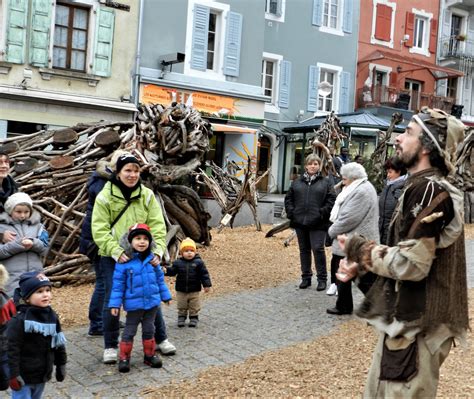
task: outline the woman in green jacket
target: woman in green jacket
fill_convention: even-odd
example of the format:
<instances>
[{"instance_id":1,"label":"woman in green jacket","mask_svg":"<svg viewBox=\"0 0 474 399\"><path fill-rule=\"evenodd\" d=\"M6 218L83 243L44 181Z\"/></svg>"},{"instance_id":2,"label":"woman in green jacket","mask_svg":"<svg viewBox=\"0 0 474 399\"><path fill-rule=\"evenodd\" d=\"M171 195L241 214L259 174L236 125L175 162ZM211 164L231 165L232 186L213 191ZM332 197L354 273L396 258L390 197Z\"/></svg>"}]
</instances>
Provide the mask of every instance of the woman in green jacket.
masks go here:
<instances>
[{"instance_id":1,"label":"woman in green jacket","mask_svg":"<svg viewBox=\"0 0 474 399\"><path fill-rule=\"evenodd\" d=\"M155 255L150 263L158 268L162 256L166 248L166 227L162 213L161 207L152 191L141 183L139 160L127 152L118 158L115 172L96 198L92 214L92 233L94 241L99 248L100 264L105 286L105 293L103 313L104 347L105 347L103 360L105 364L116 363L119 332L119 316L112 316L108 307L112 285L112 280L116 262L121 263L127 262L129 258L119 243L122 236L128 232L129 227L137 223L144 223L149 226L156 245L153 251ZM155 339L161 352L167 355L175 354L176 349L167 339L163 318L160 308L155 321Z\"/></svg>"}]
</instances>

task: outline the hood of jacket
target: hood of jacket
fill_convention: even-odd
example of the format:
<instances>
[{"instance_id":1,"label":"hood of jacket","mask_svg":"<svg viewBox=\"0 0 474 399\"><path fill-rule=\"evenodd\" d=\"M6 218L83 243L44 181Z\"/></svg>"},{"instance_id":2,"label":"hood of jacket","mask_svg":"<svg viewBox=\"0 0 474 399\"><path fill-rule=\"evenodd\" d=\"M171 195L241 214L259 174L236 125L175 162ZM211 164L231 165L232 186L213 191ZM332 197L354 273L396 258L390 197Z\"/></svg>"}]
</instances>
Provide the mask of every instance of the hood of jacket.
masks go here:
<instances>
[{"instance_id":1,"label":"hood of jacket","mask_svg":"<svg viewBox=\"0 0 474 399\"><path fill-rule=\"evenodd\" d=\"M13 225L18 224L22 224L20 223L22 222L13 220L11 216L5 212L4 212L0 214L0 223L3 224ZM36 224L41 222L41 218L38 212L34 210L33 211L29 219L25 220L24 224L25 223L30 224L28 225Z\"/></svg>"}]
</instances>

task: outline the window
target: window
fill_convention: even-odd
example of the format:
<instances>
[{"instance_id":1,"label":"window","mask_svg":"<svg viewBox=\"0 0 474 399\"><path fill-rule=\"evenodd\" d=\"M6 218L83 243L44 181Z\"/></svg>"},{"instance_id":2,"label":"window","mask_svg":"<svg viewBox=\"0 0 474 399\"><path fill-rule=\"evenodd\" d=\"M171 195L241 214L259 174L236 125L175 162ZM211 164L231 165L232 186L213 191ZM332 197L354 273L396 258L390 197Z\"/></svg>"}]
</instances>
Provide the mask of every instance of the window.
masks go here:
<instances>
[{"instance_id":1,"label":"window","mask_svg":"<svg viewBox=\"0 0 474 399\"><path fill-rule=\"evenodd\" d=\"M324 0L323 11L323 26L335 29L338 29L338 20L339 0Z\"/></svg>"},{"instance_id":2,"label":"window","mask_svg":"<svg viewBox=\"0 0 474 399\"><path fill-rule=\"evenodd\" d=\"M421 49L427 48L426 47L426 35L428 22L427 19L420 17L415 17L414 36L414 47Z\"/></svg>"},{"instance_id":3,"label":"window","mask_svg":"<svg viewBox=\"0 0 474 399\"><path fill-rule=\"evenodd\" d=\"M422 90L423 82L411 80L406 80L405 83L405 89L409 91L410 93L410 98L409 109L415 111L419 109L420 101L420 95Z\"/></svg>"},{"instance_id":4,"label":"window","mask_svg":"<svg viewBox=\"0 0 474 399\"><path fill-rule=\"evenodd\" d=\"M329 112L333 110L334 91L335 85L335 79L336 73L332 71L321 69L320 74L319 86L322 87L327 86L327 95L322 95L323 90L318 90L318 111L322 111ZM326 81L326 85L324 84Z\"/></svg>"},{"instance_id":5,"label":"window","mask_svg":"<svg viewBox=\"0 0 474 399\"><path fill-rule=\"evenodd\" d=\"M286 0L265 0L265 18L271 20L280 22L284 22L284 17L286 5Z\"/></svg>"},{"instance_id":6,"label":"window","mask_svg":"<svg viewBox=\"0 0 474 399\"><path fill-rule=\"evenodd\" d=\"M262 87L264 90L264 95L272 98L271 104L274 105L275 103L275 72L276 66L274 61L264 59L262 62Z\"/></svg>"},{"instance_id":7,"label":"window","mask_svg":"<svg viewBox=\"0 0 474 399\"><path fill-rule=\"evenodd\" d=\"M281 64L283 62L283 58L281 55L264 52L262 58L261 86L263 90L263 94L270 97L271 101L265 104L265 112L274 113L279 113L280 111L279 104L281 84L280 80Z\"/></svg>"},{"instance_id":8,"label":"window","mask_svg":"<svg viewBox=\"0 0 474 399\"><path fill-rule=\"evenodd\" d=\"M58 4L56 10L53 51L53 68L60 68L81 71L86 71L86 66L87 42L89 13L88 9L70 5L62 4Z\"/></svg>"},{"instance_id":9,"label":"window","mask_svg":"<svg viewBox=\"0 0 474 399\"><path fill-rule=\"evenodd\" d=\"M447 94L446 96L451 98L456 99L458 82L458 78L448 78L447 81Z\"/></svg>"},{"instance_id":10,"label":"window","mask_svg":"<svg viewBox=\"0 0 474 399\"><path fill-rule=\"evenodd\" d=\"M208 37L207 42L208 42L207 61L207 69L214 70L214 65L216 45L216 35L217 17L216 13L211 12L209 15Z\"/></svg>"}]
</instances>

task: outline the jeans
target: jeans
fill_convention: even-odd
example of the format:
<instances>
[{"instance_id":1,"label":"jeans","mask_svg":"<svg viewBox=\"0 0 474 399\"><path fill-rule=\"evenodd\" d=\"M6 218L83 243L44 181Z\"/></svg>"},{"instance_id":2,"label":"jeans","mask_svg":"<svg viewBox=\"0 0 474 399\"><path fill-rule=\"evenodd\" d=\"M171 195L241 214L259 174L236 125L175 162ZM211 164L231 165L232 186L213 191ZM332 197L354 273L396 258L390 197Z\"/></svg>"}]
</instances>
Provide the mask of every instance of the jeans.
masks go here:
<instances>
[{"instance_id":1,"label":"jeans","mask_svg":"<svg viewBox=\"0 0 474 399\"><path fill-rule=\"evenodd\" d=\"M1 352L0 353L0 391L3 391L8 389L9 385L9 376L8 355L6 349L5 351Z\"/></svg>"},{"instance_id":2,"label":"jeans","mask_svg":"<svg viewBox=\"0 0 474 399\"><path fill-rule=\"evenodd\" d=\"M103 332L102 319L102 314L104 301L105 289L104 282L104 278L103 274L101 270L100 257L98 257L94 260L93 264L95 271L96 276L96 280L94 290L91 299L89 307L89 319L90 321L89 332Z\"/></svg>"},{"instance_id":3,"label":"jeans","mask_svg":"<svg viewBox=\"0 0 474 399\"><path fill-rule=\"evenodd\" d=\"M322 230L315 230L296 228L296 232L299 246L301 267L302 279L311 279L312 275L312 252L315 258L317 277L318 281L326 281L327 277L325 247L326 231Z\"/></svg>"},{"instance_id":4,"label":"jeans","mask_svg":"<svg viewBox=\"0 0 474 399\"><path fill-rule=\"evenodd\" d=\"M135 336L137 332L138 325L141 323L142 327L142 341L149 340L154 338L154 333L155 329L154 325L154 321L156 317L156 312L158 307L154 307L146 310L142 309L127 312L126 320L126 324L124 330L122 334L122 342L133 342Z\"/></svg>"},{"instance_id":5,"label":"jeans","mask_svg":"<svg viewBox=\"0 0 474 399\"><path fill-rule=\"evenodd\" d=\"M109 307L108 308L113 282L113 275L116 261L110 257L100 257L100 263L101 271L103 275L104 281L105 292L102 317L103 321L104 341L104 348L118 348L119 331L119 316L112 316ZM155 339L157 343L160 343L166 339L167 339L165 322L164 321L160 306L158 307L155 319Z\"/></svg>"},{"instance_id":6,"label":"jeans","mask_svg":"<svg viewBox=\"0 0 474 399\"><path fill-rule=\"evenodd\" d=\"M40 383L42 384L27 384L22 387L19 391L11 391L11 398L14 399L41 399L45 388L45 383Z\"/></svg>"},{"instance_id":7,"label":"jeans","mask_svg":"<svg viewBox=\"0 0 474 399\"><path fill-rule=\"evenodd\" d=\"M338 270L340 262L344 257L342 256L337 255L333 254L331 260L331 283L334 284L338 284L340 283L336 276L336 274Z\"/></svg>"}]
</instances>

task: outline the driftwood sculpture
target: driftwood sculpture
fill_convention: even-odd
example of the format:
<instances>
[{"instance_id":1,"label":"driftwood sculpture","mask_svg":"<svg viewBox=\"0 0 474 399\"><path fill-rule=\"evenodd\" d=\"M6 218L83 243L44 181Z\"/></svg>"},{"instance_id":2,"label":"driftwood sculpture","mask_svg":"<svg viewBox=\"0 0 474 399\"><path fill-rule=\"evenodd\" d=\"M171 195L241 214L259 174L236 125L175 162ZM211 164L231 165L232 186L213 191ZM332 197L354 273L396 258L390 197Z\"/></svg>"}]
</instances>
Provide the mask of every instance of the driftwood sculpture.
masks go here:
<instances>
[{"instance_id":1,"label":"driftwood sculpture","mask_svg":"<svg viewBox=\"0 0 474 399\"><path fill-rule=\"evenodd\" d=\"M230 225L232 228L235 217L244 203L247 203L253 215L257 231L261 231L261 225L257 215L257 192L256 187L262 178L264 178L269 171L268 170L258 178L251 171L249 157L247 166L244 170L244 176L242 181L227 172L213 163L209 165L211 169L211 174L207 175L203 170L196 174L196 179L198 183L206 185L221 208L223 216L217 229L219 233L225 225Z\"/></svg>"},{"instance_id":2,"label":"driftwood sculpture","mask_svg":"<svg viewBox=\"0 0 474 399\"><path fill-rule=\"evenodd\" d=\"M109 158L114 149L121 148L131 152L138 158L143 166L142 176L143 182L154 190L163 207L168 230L167 240L168 248L167 260L174 260L179 243L186 235L207 246L211 242L207 222L209 216L202 206L196 193L189 187L169 184L187 175L201 163L203 156L209 147L209 137L212 133L210 124L202 119L198 111L180 104L174 104L167 108L157 105L140 107L136 122L104 122L92 124L79 124L69 128L53 131L42 131L0 141L1 149L8 152L12 162L11 174L21 189L32 197L35 209L40 213L50 236L50 249L45 261L45 271L52 281L70 283L93 281L95 275L89 272L89 260L78 252L79 237L88 199L86 183L99 160Z\"/></svg>"}]
</instances>

